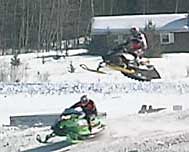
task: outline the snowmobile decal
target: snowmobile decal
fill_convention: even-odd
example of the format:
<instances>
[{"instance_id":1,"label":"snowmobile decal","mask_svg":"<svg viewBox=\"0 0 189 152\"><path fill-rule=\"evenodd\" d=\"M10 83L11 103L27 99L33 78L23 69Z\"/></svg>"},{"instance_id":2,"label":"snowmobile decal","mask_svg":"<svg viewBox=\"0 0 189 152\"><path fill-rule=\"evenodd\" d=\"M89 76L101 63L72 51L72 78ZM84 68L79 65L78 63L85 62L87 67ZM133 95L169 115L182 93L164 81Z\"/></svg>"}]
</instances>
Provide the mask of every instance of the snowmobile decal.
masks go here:
<instances>
[{"instance_id":1,"label":"snowmobile decal","mask_svg":"<svg viewBox=\"0 0 189 152\"><path fill-rule=\"evenodd\" d=\"M108 67L114 70L127 73L132 74L136 73L135 72L135 70L133 69L127 69L127 67L123 67L109 64L107 64Z\"/></svg>"}]
</instances>

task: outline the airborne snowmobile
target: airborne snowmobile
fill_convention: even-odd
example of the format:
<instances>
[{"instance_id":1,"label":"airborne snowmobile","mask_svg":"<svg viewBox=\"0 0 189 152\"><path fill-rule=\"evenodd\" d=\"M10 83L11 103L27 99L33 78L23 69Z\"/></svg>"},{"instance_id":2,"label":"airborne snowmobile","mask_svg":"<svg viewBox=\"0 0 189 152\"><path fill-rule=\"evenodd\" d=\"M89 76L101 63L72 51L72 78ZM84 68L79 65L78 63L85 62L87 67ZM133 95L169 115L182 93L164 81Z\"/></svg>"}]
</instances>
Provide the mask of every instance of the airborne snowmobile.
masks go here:
<instances>
[{"instance_id":1,"label":"airborne snowmobile","mask_svg":"<svg viewBox=\"0 0 189 152\"><path fill-rule=\"evenodd\" d=\"M46 135L45 139L42 139L40 135L37 135L36 140L41 143L48 143L48 140L51 138L58 136L66 137L66 140L71 142L83 140L93 137L105 129L105 125L102 120L106 115L106 113L101 113L96 117L91 120L92 126L92 132L89 131L88 127L87 122L84 118L84 114L82 111L68 108L64 110L65 111L61 114L61 118L58 119L51 127L52 132L50 134Z\"/></svg>"},{"instance_id":2,"label":"airborne snowmobile","mask_svg":"<svg viewBox=\"0 0 189 152\"><path fill-rule=\"evenodd\" d=\"M145 61L141 59L137 59L137 56L131 51L129 51L125 48L121 46L118 47L112 50L107 55L103 56L102 57L103 61L99 63L99 65L95 71L95 69L91 69L89 68L85 65L84 64L80 65L83 69L93 72L95 72L105 74L105 72L101 70L104 66L106 66L114 70L119 71L124 75L130 78L141 81L150 81L153 79L159 79L161 78L159 73L157 71L154 66L149 63L149 60L145 60Z\"/></svg>"}]
</instances>

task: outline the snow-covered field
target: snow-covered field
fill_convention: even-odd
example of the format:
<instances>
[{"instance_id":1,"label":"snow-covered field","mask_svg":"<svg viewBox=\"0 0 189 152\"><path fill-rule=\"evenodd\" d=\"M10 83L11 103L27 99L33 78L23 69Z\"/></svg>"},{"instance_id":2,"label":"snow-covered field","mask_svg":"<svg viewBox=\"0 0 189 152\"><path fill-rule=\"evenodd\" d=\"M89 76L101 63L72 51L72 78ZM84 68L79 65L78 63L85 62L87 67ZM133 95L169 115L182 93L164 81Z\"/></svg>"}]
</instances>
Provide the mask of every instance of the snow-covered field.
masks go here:
<instances>
[{"instance_id":1,"label":"snow-covered field","mask_svg":"<svg viewBox=\"0 0 189 152\"><path fill-rule=\"evenodd\" d=\"M189 54L167 54L160 58L156 58L150 59L151 63L155 66L161 75L162 79L149 82L140 82L127 78L118 72L105 69L108 74L100 74L84 71L79 65L84 63L91 67L95 68L101 60L101 57L81 56L72 56L58 60L54 60L51 58L45 59L45 64L42 64L42 59L36 58L38 54L19 55L22 65L12 73L11 68L7 64L12 56L0 57L0 63L3 67L6 74L7 83L0 83L0 152L17 152L21 151L32 152L68 151L79 152L134 152L189 152L189 101L189 79L187 76L187 70L189 66ZM21 128L9 126L9 117L17 115L46 114L59 113L77 101L83 93L95 101L99 111L107 112L107 117L106 121L107 127L103 134L95 140L89 140L73 146L70 148L58 142L50 145L45 145L37 143L35 139L36 134L48 131L48 127L39 127ZM163 107L167 109L157 113L141 114L137 114L143 104L151 105L155 108ZM173 111L173 105L178 105L182 106L182 111ZM71 61L76 70L74 73L69 73ZM19 79L20 83L12 83L13 78ZM14 74L14 77L10 76Z\"/></svg>"}]
</instances>

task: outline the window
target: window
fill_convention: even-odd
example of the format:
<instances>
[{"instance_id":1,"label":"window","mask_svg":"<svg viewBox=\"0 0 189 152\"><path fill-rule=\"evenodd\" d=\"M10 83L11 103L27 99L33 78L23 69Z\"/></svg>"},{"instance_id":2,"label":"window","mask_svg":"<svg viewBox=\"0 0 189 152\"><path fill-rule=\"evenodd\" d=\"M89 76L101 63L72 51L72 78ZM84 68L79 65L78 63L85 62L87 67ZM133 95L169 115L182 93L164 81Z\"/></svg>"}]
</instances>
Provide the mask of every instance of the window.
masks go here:
<instances>
[{"instance_id":1,"label":"window","mask_svg":"<svg viewBox=\"0 0 189 152\"><path fill-rule=\"evenodd\" d=\"M165 45L163 44L167 45L165 44L170 44L174 43L174 33L160 33L160 40L161 44Z\"/></svg>"},{"instance_id":2,"label":"window","mask_svg":"<svg viewBox=\"0 0 189 152\"><path fill-rule=\"evenodd\" d=\"M124 42L123 35L119 35L121 34L118 35L117 34L114 40L114 41L116 44L120 44Z\"/></svg>"}]
</instances>

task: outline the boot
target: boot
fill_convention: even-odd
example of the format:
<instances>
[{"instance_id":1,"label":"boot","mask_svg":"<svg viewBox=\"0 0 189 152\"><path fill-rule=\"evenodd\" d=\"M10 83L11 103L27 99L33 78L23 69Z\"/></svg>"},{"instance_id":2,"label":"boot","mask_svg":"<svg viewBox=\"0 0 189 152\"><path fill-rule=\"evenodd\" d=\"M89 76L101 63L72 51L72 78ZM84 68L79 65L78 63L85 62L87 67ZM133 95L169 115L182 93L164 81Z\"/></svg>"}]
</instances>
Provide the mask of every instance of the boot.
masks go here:
<instances>
[{"instance_id":1,"label":"boot","mask_svg":"<svg viewBox=\"0 0 189 152\"><path fill-rule=\"evenodd\" d=\"M88 127L88 128L91 134L92 131L92 128L90 124Z\"/></svg>"}]
</instances>

